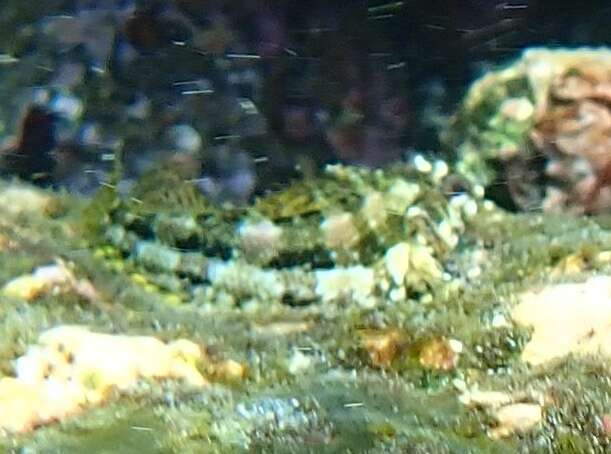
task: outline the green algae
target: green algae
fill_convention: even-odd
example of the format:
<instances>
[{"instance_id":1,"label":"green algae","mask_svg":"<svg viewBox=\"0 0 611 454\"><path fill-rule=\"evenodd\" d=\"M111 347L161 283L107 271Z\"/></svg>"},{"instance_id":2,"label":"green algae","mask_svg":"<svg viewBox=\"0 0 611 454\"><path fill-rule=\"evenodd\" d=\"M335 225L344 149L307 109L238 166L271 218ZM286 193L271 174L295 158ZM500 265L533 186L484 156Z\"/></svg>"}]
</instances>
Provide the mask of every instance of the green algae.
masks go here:
<instances>
[{"instance_id":1,"label":"green algae","mask_svg":"<svg viewBox=\"0 0 611 454\"><path fill-rule=\"evenodd\" d=\"M77 240L67 235L70 213L64 217L26 216L5 220L13 227L3 230L8 236L19 230L21 259L2 270L4 281L62 255L69 257L79 275L89 277L104 296L102 304L93 305L76 297L50 296L31 302L2 298L2 373L11 373L11 360L23 352L42 330L61 323L83 323L108 332L151 334L167 340L183 336L205 344L221 358L231 358L248 365L249 373L245 380L236 384L214 384L212 389L193 393L176 384L146 384L127 394L114 396L109 404L22 436L4 436L2 442L6 449L32 449L39 453L88 447L94 452L134 452L145 449L149 452L243 452L247 450L274 452L402 452L409 447L414 452L539 452L604 451L609 444L600 426L600 415L609 410L609 382L598 361L570 359L549 370L530 369L520 361L519 354L530 333L513 325L497 328L491 322L500 316L507 317L515 295L534 284L550 281L550 272L565 258L577 254L593 257L599 252L611 249L611 236L604 219L515 215L494 210L478 215L463 236L463 245L450 255L456 276L462 276L472 264L474 247L487 251L482 273L468 285L451 292L434 292L426 303L414 298L366 309L349 303L317 303L298 308L275 301L244 308L168 304L164 294L130 281L129 276L105 265L107 259L79 246ZM487 434L494 421L486 410L469 410L458 402L457 380L484 389L532 389L550 392L554 400L546 405L543 425L530 434L494 441ZM401 328L406 334L406 346L387 368L373 367L359 345L359 334L363 329ZM418 346L437 335L461 340L465 348L456 368L447 372L426 370L417 362ZM296 398L303 412L276 414L276 423L288 417L284 430L273 425L259 426L237 409L281 408ZM295 374L291 362L297 350L310 360L308 368ZM308 328L291 331L273 331L273 325L306 323ZM608 266L591 261L584 273L603 271ZM3 252L0 256L6 265L16 254Z\"/></svg>"}]
</instances>

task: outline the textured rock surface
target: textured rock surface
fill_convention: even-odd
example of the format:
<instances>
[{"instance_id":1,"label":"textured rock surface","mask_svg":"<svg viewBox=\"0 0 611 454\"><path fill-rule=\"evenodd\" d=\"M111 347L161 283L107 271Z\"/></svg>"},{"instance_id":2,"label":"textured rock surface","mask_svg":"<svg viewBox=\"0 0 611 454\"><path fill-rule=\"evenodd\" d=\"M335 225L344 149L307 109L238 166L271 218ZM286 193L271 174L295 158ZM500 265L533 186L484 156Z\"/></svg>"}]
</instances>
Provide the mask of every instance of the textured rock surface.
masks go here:
<instances>
[{"instance_id":1,"label":"textured rock surface","mask_svg":"<svg viewBox=\"0 0 611 454\"><path fill-rule=\"evenodd\" d=\"M1 207L0 278L6 286L0 307L0 360L2 404L11 417L3 422L6 432L0 444L38 450L110 449L131 452L160 449L171 452L190 450L299 450L305 445L336 450L403 450L414 445L427 452L509 452L543 446L556 451L605 447L608 439L600 422L608 412L607 362L596 356L558 357L553 367L541 364L535 373L524 364L530 332L512 323L511 312L523 292L535 293L548 284L610 273L611 235L604 220L509 214L491 207L474 211L459 236L441 255L433 248L433 257L451 278L446 284L399 292L396 285L419 268L399 254L426 247L418 243L389 241L362 257L376 257L372 264L352 258L345 267L295 271L294 267L277 268L254 261L199 255L189 263L215 267L224 292L188 278L191 295L180 285L175 293L154 284L161 276L131 256L117 254L117 248L82 241L83 218L91 213L79 200L60 199L66 210L51 215L44 210L18 211ZM104 405L80 404L78 388L63 388L43 377L46 388L21 379L37 368L26 366L35 353L48 349L39 342L40 334L61 325L88 325L91 331L75 330L85 336L109 340L114 332L126 341L148 335L157 367L162 367L166 343L182 337L203 347L197 371L179 361L193 375L214 384L196 391L183 380L146 380L120 391L98 394ZM365 301L354 297L355 290L331 294L330 290L317 289L316 274L360 267L386 277L390 287ZM49 279L39 292L5 292L23 277ZM300 305L274 296L275 289L288 283L303 292ZM115 363L103 360L105 348L87 349L96 366ZM176 249L167 245L168 256L153 256L156 264L172 264ZM420 216L405 218L416 233L446 231L417 227ZM122 377L139 377L139 362L131 363ZM44 424L25 436L7 433ZM78 282L87 282L93 293L76 291ZM484 399L476 390L496 390L496 395ZM463 211L468 198L440 205L456 204ZM269 298L252 297L264 287ZM24 405L19 396L39 397ZM61 399L47 399L45 389ZM240 265L230 273L225 267ZM149 239L157 249L160 242ZM320 227L320 217L312 225Z\"/></svg>"},{"instance_id":2,"label":"textured rock surface","mask_svg":"<svg viewBox=\"0 0 611 454\"><path fill-rule=\"evenodd\" d=\"M0 429L12 432L24 432L45 424L72 416L95 404L99 404L106 400L113 389L128 390L135 387L143 379L174 379L183 380L190 385L200 387L207 383L194 364L202 360L202 353L198 345L184 339L165 344L154 337L114 335L90 332L86 327L61 325L41 333L37 345L30 346L24 355L15 360L15 377L5 377L0 380Z\"/></svg>"},{"instance_id":3,"label":"textured rock surface","mask_svg":"<svg viewBox=\"0 0 611 454\"><path fill-rule=\"evenodd\" d=\"M489 187L492 194L507 205L513 205L521 209L543 209L550 212L603 212L611 208L611 196L609 185L611 163L608 156L611 113L609 107L611 80L611 52L606 48L559 49L553 50L543 48L528 50L516 61L499 70L489 72L473 84L464 101L445 134L445 139L451 153L457 153L457 167L467 178Z\"/></svg>"},{"instance_id":4,"label":"textured rock surface","mask_svg":"<svg viewBox=\"0 0 611 454\"><path fill-rule=\"evenodd\" d=\"M531 291L521 295L519 304L513 309L512 316L517 323L533 328L533 334L522 354L523 359L534 366L572 354L579 355L601 355L605 357L611 357L611 277L606 276L594 276L581 283L564 283L547 286L539 290Z\"/></svg>"}]
</instances>

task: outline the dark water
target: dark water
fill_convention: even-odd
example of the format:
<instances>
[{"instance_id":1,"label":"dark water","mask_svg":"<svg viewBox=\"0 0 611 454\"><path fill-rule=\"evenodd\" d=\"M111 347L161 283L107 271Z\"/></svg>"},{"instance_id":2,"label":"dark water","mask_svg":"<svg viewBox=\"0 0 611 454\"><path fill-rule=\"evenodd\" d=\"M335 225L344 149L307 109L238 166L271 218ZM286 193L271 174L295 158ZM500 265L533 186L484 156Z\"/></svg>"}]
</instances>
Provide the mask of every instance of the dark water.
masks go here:
<instances>
[{"instance_id":1,"label":"dark water","mask_svg":"<svg viewBox=\"0 0 611 454\"><path fill-rule=\"evenodd\" d=\"M5 138L3 171L45 185L63 186L78 192L89 193L110 177L114 157L123 162L123 176L127 182L155 164L170 159L178 161L186 177L197 179L202 191L215 199L245 201L294 177L314 174L324 163L339 162L377 167L405 158L415 150L438 150L437 134L475 76L495 64L518 55L526 46L605 45L611 38L607 25L611 9L604 0L583 2L520 0L299 2L252 0L98 1L54 0L35 6L16 0L5 0L0 25L0 51L4 56L0 84L2 134ZM29 122L25 112L34 103L50 114Z\"/></svg>"}]
</instances>

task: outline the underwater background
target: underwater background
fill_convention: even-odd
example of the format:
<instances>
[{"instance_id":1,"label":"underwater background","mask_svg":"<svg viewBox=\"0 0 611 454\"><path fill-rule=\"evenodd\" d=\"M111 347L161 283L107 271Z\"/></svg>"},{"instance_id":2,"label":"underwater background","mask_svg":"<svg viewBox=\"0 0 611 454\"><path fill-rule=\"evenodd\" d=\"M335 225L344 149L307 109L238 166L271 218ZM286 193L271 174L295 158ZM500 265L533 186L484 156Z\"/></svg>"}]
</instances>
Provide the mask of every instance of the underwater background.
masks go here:
<instances>
[{"instance_id":1,"label":"underwater background","mask_svg":"<svg viewBox=\"0 0 611 454\"><path fill-rule=\"evenodd\" d=\"M0 10L0 449L7 452L238 452L607 453L611 445L611 77L611 6L606 1L468 0L307 2L260 0L48 0L40 4L3 0Z\"/></svg>"},{"instance_id":2,"label":"underwater background","mask_svg":"<svg viewBox=\"0 0 611 454\"><path fill-rule=\"evenodd\" d=\"M200 189L212 199L244 202L301 175L309 176L329 162L379 167L408 158L418 150L438 154L441 147L438 136L472 81L484 72L519 55L524 48L540 45L552 47L607 44L609 8L605 1L591 1L584 5L563 1L551 3L543 1L481 1L339 2L111 1L48 1L42 6L7 0L3 5L0 41L3 54L1 124L6 149L15 135L28 134L17 158L4 157L3 171L33 180L38 172L48 174L39 181L89 195L109 176L111 160L120 153L124 180L130 182L160 160L182 161L188 175L199 180ZM34 105L44 110L25 121L27 107Z\"/></svg>"}]
</instances>

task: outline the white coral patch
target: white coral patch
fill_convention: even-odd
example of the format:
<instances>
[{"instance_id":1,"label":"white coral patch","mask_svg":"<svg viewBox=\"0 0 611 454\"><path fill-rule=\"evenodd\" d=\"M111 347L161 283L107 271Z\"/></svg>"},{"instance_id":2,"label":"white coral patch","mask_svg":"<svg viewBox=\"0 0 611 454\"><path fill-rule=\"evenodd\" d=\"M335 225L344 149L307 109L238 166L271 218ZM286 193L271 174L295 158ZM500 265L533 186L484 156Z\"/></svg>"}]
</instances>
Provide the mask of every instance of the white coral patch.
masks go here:
<instances>
[{"instance_id":1,"label":"white coral patch","mask_svg":"<svg viewBox=\"0 0 611 454\"><path fill-rule=\"evenodd\" d=\"M222 289L233 295L240 297L250 297L254 296L258 298L276 300L282 297L286 290L286 286L278 273L273 270L264 270L259 267L242 262L237 261L233 262L211 261L208 267L208 278L214 287L218 289Z\"/></svg>"},{"instance_id":2,"label":"white coral patch","mask_svg":"<svg viewBox=\"0 0 611 454\"><path fill-rule=\"evenodd\" d=\"M404 213L408 207L414 203L420 194L421 190L420 186L416 183L411 183L404 180L397 180L390 188L387 193L386 204L388 210L397 213Z\"/></svg>"},{"instance_id":3,"label":"white coral patch","mask_svg":"<svg viewBox=\"0 0 611 454\"><path fill-rule=\"evenodd\" d=\"M360 212L362 216L367 221L369 228L374 229L382 226L385 224L387 217L387 210L382 193L375 191L366 196L363 201L363 204Z\"/></svg>"},{"instance_id":4,"label":"white coral patch","mask_svg":"<svg viewBox=\"0 0 611 454\"><path fill-rule=\"evenodd\" d=\"M384 260L385 266L395 285L403 285L407 273L410 267L410 245L405 242L401 242L388 249L385 255Z\"/></svg>"},{"instance_id":5,"label":"white coral patch","mask_svg":"<svg viewBox=\"0 0 611 454\"><path fill-rule=\"evenodd\" d=\"M361 266L354 266L345 268L338 268L327 270L319 270L315 271L316 285L316 293L321 299L324 302L332 301L344 297L350 297L359 302L365 302L371 295L375 287L374 273L373 269Z\"/></svg>"},{"instance_id":6,"label":"white coral patch","mask_svg":"<svg viewBox=\"0 0 611 454\"><path fill-rule=\"evenodd\" d=\"M247 257L250 257L255 259L260 258L267 260L274 258L278 252L282 236L282 229L269 220L264 220L255 223L248 221L243 222L238 228L238 234L241 238L242 242L242 246Z\"/></svg>"},{"instance_id":7,"label":"white coral patch","mask_svg":"<svg viewBox=\"0 0 611 454\"><path fill-rule=\"evenodd\" d=\"M351 213L345 212L330 215L322 222L320 227L322 232L325 244L329 249L348 249L357 244L360 239L360 234L355 224L354 217Z\"/></svg>"}]
</instances>

